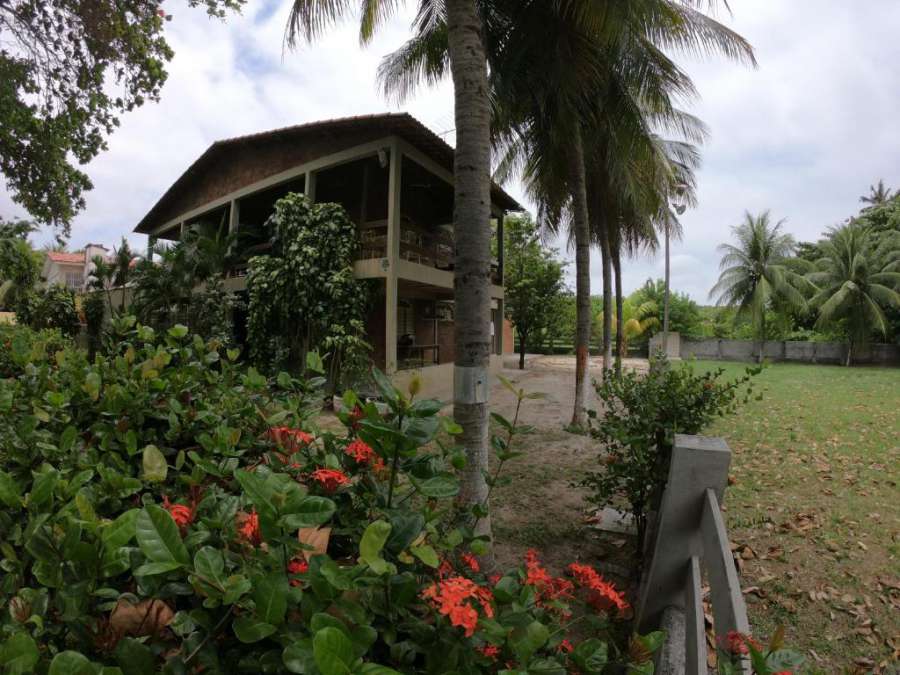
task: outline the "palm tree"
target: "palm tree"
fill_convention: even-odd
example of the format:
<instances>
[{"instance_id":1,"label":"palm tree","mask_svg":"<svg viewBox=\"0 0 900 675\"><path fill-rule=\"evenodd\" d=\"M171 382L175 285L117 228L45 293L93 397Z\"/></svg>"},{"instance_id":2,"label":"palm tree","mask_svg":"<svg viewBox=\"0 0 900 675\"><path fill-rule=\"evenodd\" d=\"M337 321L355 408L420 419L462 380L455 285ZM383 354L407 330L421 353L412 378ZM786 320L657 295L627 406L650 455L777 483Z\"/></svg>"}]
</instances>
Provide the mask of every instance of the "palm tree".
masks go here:
<instances>
[{"instance_id":1,"label":"palm tree","mask_svg":"<svg viewBox=\"0 0 900 675\"><path fill-rule=\"evenodd\" d=\"M128 240L123 236L119 247L114 249L111 261L112 271L112 285L120 290L121 295L119 311L124 313L126 300L126 292L125 288L133 276L136 262L141 256L131 249Z\"/></svg>"},{"instance_id":2,"label":"palm tree","mask_svg":"<svg viewBox=\"0 0 900 675\"><path fill-rule=\"evenodd\" d=\"M884 204L891 199L893 195L891 190L885 186L883 180L879 179L877 185L870 185L870 191L869 195L864 195L859 198L859 201L870 206L876 206Z\"/></svg>"},{"instance_id":3,"label":"palm tree","mask_svg":"<svg viewBox=\"0 0 900 675\"><path fill-rule=\"evenodd\" d=\"M115 265L102 256L97 255L91 258L92 269L88 279L88 288L92 290L103 291L106 297L110 316L114 315L115 311L113 306L111 290L115 285L115 279L117 270Z\"/></svg>"},{"instance_id":4,"label":"palm tree","mask_svg":"<svg viewBox=\"0 0 900 675\"><path fill-rule=\"evenodd\" d=\"M749 316L755 329L759 344L758 359L762 361L766 327L765 312L776 301L785 307L801 308L806 304L800 290L805 285L803 277L790 269L786 262L795 247L794 238L782 231L785 220L772 224L769 210L757 216L745 213L744 222L731 228L738 241L738 245L722 244L717 249L723 256L720 262L720 278L710 292L717 304L737 307L736 319Z\"/></svg>"},{"instance_id":5,"label":"palm tree","mask_svg":"<svg viewBox=\"0 0 900 675\"><path fill-rule=\"evenodd\" d=\"M455 301L455 342L466 347L455 351L454 417L463 430L459 438L468 455L460 499L462 503L472 506L486 503L489 488L484 477L488 464L489 409L486 395L473 383L489 381L490 330L490 169L490 110L487 67L482 18L477 0L422 0L419 14L443 18L450 72L454 83L456 146L454 163ZM293 0L286 34L288 45L294 45L300 35L309 40L348 11L353 3L342 0ZM392 0L363 0L360 41L368 41L380 23L400 4ZM482 530L490 532L490 520L486 518L478 520Z\"/></svg>"},{"instance_id":6,"label":"palm tree","mask_svg":"<svg viewBox=\"0 0 900 675\"><path fill-rule=\"evenodd\" d=\"M810 301L809 305L818 310L817 328L844 322L849 339L845 365L850 366L854 348L867 342L872 333L887 335L887 321L883 310L889 307L900 308L900 293L895 289L900 288L900 250L896 250L882 257L878 256L870 229L854 224L831 229L828 239L821 244L824 255L815 263L817 270L807 274L807 278L816 286L817 291Z\"/></svg>"}]
</instances>

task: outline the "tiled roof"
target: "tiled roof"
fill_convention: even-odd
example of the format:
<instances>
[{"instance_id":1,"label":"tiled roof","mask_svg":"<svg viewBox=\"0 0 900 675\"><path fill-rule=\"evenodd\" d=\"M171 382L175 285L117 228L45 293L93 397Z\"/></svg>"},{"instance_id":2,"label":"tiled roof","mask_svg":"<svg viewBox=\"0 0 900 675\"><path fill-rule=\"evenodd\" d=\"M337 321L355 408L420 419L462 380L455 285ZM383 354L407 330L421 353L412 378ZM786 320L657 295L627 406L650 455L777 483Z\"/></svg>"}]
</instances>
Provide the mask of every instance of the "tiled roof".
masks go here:
<instances>
[{"instance_id":1,"label":"tiled roof","mask_svg":"<svg viewBox=\"0 0 900 675\"><path fill-rule=\"evenodd\" d=\"M84 263L84 253L78 253L56 252L52 251L47 253L47 257L52 261L60 263Z\"/></svg>"}]
</instances>

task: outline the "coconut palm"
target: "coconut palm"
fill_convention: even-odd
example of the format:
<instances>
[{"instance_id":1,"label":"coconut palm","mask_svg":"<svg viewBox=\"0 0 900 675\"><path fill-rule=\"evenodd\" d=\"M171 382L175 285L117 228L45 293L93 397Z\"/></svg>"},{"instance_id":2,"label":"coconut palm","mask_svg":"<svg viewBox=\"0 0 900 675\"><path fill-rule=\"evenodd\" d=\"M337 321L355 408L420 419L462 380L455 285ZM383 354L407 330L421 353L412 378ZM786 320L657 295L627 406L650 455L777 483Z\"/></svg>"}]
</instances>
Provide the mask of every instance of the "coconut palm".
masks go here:
<instances>
[{"instance_id":1,"label":"coconut palm","mask_svg":"<svg viewBox=\"0 0 900 675\"><path fill-rule=\"evenodd\" d=\"M540 220L552 230L567 226L576 252L577 355L574 424L583 424L587 383L587 358L590 327L589 248L593 229L604 258L604 298L611 299L607 238L595 234L616 225L608 205L586 204L587 193L594 197L602 188L614 201L622 183L617 179L623 164L638 164L637 137L649 138L650 127L643 113L648 110L665 124L678 124L671 97L692 92L689 79L663 53L660 47L704 53L717 51L753 62L752 51L743 39L697 11L687 2L643 0L626 3L494 1L485 23L487 52L491 67L491 96L495 106L494 132L504 156L497 174L501 179L519 169L534 200L538 203ZM403 95L419 81L434 83L446 70L445 29L438 13L420 14L416 36L387 60L380 72L382 82ZM609 325L604 326L606 367L610 358ZM597 154L592 148L605 143L609 152ZM591 148L583 147L582 139L590 139Z\"/></svg>"},{"instance_id":2,"label":"coconut palm","mask_svg":"<svg viewBox=\"0 0 900 675\"><path fill-rule=\"evenodd\" d=\"M861 202L870 206L876 206L884 204L890 200L893 195L891 190L885 186L883 180L879 179L877 185L871 185L869 189L870 193L859 198Z\"/></svg>"},{"instance_id":3,"label":"coconut palm","mask_svg":"<svg viewBox=\"0 0 900 675\"><path fill-rule=\"evenodd\" d=\"M800 289L806 287L803 277L785 264L795 246L794 238L783 231L784 219L772 224L769 210L756 216L746 212L742 223L731 229L738 241L737 245L723 244L717 248L722 255L719 279L709 294L718 304L737 307L736 320L749 317L755 330L759 344L758 358L761 362L766 329L765 310L777 301L781 307L800 309L806 305Z\"/></svg>"},{"instance_id":4,"label":"coconut palm","mask_svg":"<svg viewBox=\"0 0 900 675\"><path fill-rule=\"evenodd\" d=\"M815 264L817 269L807 274L807 278L816 286L817 291L810 301L810 306L818 310L817 328L844 323L849 340L845 365L850 365L854 348L866 343L873 333L885 336L888 331L884 309L889 307L900 308L900 251L894 251L885 256L879 256L875 249L875 242L869 229L855 224L830 229L829 238L821 244L824 255Z\"/></svg>"},{"instance_id":5,"label":"coconut palm","mask_svg":"<svg viewBox=\"0 0 900 675\"><path fill-rule=\"evenodd\" d=\"M459 382L487 382L491 341L489 328L490 306L490 169L490 106L488 96L487 64L480 4L474 0L422 0L420 15L441 19L444 26L447 61L454 85L456 147L454 163L455 299L455 343L467 347L456 351L454 375ZM485 479L488 456L489 409L486 398L478 394L475 387L455 386L454 417L463 429L459 439L468 456L460 500L467 505L485 504L489 489ZM310 40L328 26L347 14L355 4L344 0L293 0L286 35L288 45L294 45L301 36ZM401 4L393 0L363 0L360 30L361 42L369 41L376 29ZM490 520L479 519L480 528L489 532Z\"/></svg>"}]
</instances>

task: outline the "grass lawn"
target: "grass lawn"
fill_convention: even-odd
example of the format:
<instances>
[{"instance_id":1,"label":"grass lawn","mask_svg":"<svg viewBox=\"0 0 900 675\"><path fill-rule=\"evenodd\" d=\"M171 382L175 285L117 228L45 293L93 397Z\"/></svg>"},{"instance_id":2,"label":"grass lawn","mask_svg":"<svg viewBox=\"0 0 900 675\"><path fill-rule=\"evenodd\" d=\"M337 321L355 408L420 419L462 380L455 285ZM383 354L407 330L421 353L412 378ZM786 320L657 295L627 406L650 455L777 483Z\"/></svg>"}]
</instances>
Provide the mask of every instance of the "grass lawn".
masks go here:
<instances>
[{"instance_id":1,"label":"grass lawn","mask_svg":"<svg viewBox=\"0 0 900 675\"><path fill-rule=\"evenodd\" d=\"M707 433L724 437L733 450L732 482L725 499L730 537L741 554L742 582L754 631L761 638L770 635L780 623L786 627L787 642L805 653L827 673L854 666L865 671L896 668L900 654L900 369L774 364L756 378L756 388L764 397L742 408L736 416L719 420ZM697 362L697 368L724 368L728 377L744 373L744 364Z\"/></svg>"}]
</instances>

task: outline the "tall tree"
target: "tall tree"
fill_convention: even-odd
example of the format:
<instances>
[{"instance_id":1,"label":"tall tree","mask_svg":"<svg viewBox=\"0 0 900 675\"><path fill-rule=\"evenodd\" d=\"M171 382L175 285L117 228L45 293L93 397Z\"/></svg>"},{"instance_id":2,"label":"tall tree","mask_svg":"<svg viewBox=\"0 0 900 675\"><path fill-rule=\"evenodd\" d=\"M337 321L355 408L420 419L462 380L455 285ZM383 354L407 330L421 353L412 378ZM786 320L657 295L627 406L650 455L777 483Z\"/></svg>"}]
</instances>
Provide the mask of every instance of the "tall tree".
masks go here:
<instances>
[{"instance_id":1,"label":"tall tree","mask_svg":"<svg viewBox=\"0 0 900 675\"><path fill-rule=\"evenodd\" d=\"M15 310L16 305L32 290L40 276L40 254L33 251L28 241L28 237L36 228L33 222L21 220L7 221L0 217L0 308Z\"/></svg>"},{"instance_id":2,"label":"tall tree","mask_svg":"<svg viewBox=\"0 0 900 675\"><path fill-rule=\"evenodd\" d=\"M830 230L829 237L820 245L824 255L815 263L817 269L806 276L816 287L817 291L810 301L810 306L818 310L817 328L842 323L849 341L845 365L851 365L854 348L866 343L874 332L885 337L888 330L884 309L900 307L900 247L883 254L876 250L870 229L851 224Z\"/></svg>"},{"instance_id":3,"label":"tall tree","mask_svg":"<svg viewBox=\"0 0 900 675\"><path fill-rule=\"evenodd\" d=\"M3 36L3 47L0 51L0 169L15 200L38 221L60 225L67 234L72 217L85 206L84 194L93 184L81 168L106 147L106 137L118 126L120 115L158 97L167 75L164 65L174 56L162 29L170 18L157 0L7 0L0 2L0 32ZM223 16L227 9L237 9L244 0L187 0L187 6L204 6L210 15Z\"/></svg>"},{"instance_id":4,"label":"tall tree","mask_svg":"<svg viewBox=\"0 0 900 675\"><path fill-rule=\"evenodd\" d=\"M564 281L564 264L557 257L557 252L542 245L538 228L529 216L507 218L504 229L505 275L505 299L504 304L507 314L517 333L519 340L519 368L524 369L525 355L531 338L539 335L552 327L552 322L557 319L557 307L565 290Z\"/></svg>"},{"instance_id":5,"label":"tall tree","mask_svg":"<svg viewBox=\"0 0 900 675\"><path fill-rule=\"evenodd\" d=\"M870 206L876 206L883 205L891 199L892 193L890 189L885 186L883 180L879 179L877 185L871 185L869 189L870 191L868 195L862 195L859 201Z\"/></svg>"},{"instance_id":6,"label":"tall tree","mask_svg":"<svg viewBox=\"0 0 900 675\"><path fill-rule=\"evenodd\" d=\"M441 63L449 69L454 85L454 103L456 146L454 164L455 318L454 417L463 429L459 439L469 457L464 472L460 501L467 506L487 505L488 487L484 476L488 465L490 320L491 253L490 248L490 111L487 66L482 18L475 0L424 0L420 6L420 17L440 22L444 27L445 58ZM302 36L309 40L350 10L352 3L345 0L293 0L287 30L287 43L292 46ZM360 37L364 43L369 40L380 23L390 16L398 3L388 0L363 0ZM490 533L490 520L488 516L478 520L479 530Z\"/></svg>"},{"instance_id":7,"label":"tall tree","mask_svg":"<svg viewBox=\"0 0 900 675\"><path fill-rule=\"evenodd\" d=\"M783 231L784 220L772 224L769 210L755 216L746 211L743 223L731 228L738 241L737 245L723 244L717 248L722 255L719 279L709 294L720 305L735 306L738 310L734 318L750 317L758 341L758 360L762 361L766 331L765 312L776 299L784 307L802 308L805 304L804 297L799 289L805 286L803 277L791 269L786 263L795 246L793 237Z\"/></svg>"}]
</instances>

